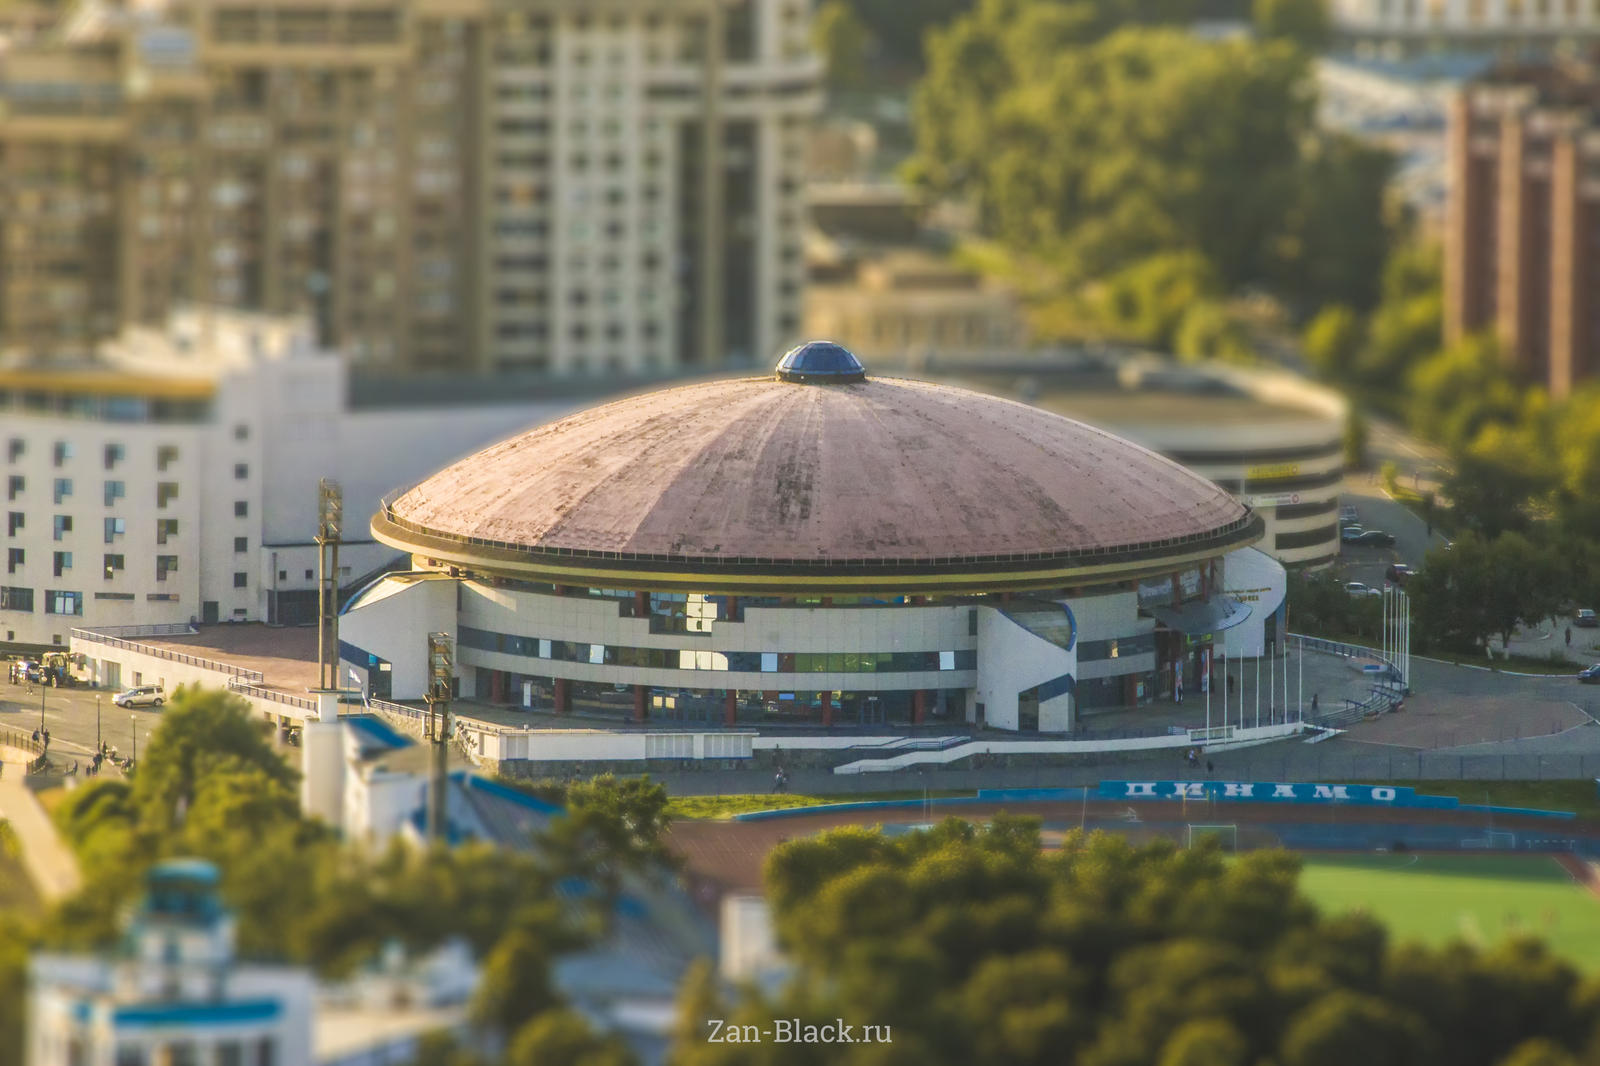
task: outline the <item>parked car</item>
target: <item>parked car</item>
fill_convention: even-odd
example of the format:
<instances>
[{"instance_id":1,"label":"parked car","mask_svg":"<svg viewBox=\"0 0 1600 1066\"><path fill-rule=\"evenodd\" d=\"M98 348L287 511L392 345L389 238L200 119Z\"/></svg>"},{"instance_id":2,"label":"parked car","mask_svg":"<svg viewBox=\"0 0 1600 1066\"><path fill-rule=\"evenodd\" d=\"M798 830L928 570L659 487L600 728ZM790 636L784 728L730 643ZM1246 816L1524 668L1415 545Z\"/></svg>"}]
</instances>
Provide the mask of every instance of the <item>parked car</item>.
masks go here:
<instances>
[{"instance_id":1,"label":"parked car","mask_svg":"<svg viewBox=\"0 0 1600 1066\"><path fill-rule=\"evenodd\" d=\"M1362 526L1356 525L1352 525L1346 527L1341 530L1341 540L1345 542L1353 542L1365 532Z\"/></svg>"},{"instance_id":2,"label":"parked car","mask_svg":"<svg viewBox=\"0 0 1600 1066\"><path fill-rule=\"evenodd\" d=\"M128 689L113 696L113 703L120 707L127 708L140 706L161 707L164 702L164 694L161 688L154 686L139 686Z\"/></svg>"},{"instance_id":3,"label":"parked car","mask_svg":"<svg viewBox=\"0 0 1600 1066\"><path fill-rule=\"evenodd\" d=\"M1351 582L1346 584L1345 589L1347 593L1353 596L1361 596L1365 595L1380 596L1384 593L1379 589L1373 588L1361 582Z\"/></svg>"},{"instance_id":4,"label":"parked car","mask_svg":"<svg viewBox=\"0 0 1600 1066\"><path fill-rule=\"evenodd\" d=\"M1580 628L1595 628L1600 627L1600 618L1593 609L1584 608L1577 611L1574 620L1574 625Z\"/></svg>"},{"instance_id":5,"label":"parked car","mask_svg":"<svg viewBox=\"0 0 1600 1066\"><path fill-rule=\"evenodd\" d=\"M1366 546L1389 547L1395 544L1395 537L1380 530L1365 530L1353 539L1353 543Z\"/></svg>"},{"instance_id":6,"label":"parked car","mask_svg":"<svg viewBox=\"0 0 1600 1066\"><path fill-rule=\"evenodd\" d=\"M1579 682L1585 684L1600 684L1600 664L1595 664L1579 672L1577 675Z\"/></svg>"},{"instance_id":7,"label":"parked car","mask_svg":"<svg viewBox=\"0 0 1600 1066\"><path fill-rule=\"evenodd\" d=\"M1352 505L1344 505L1339 508L1339 521L1341 525L1357 524L1359 520L1358 514L1356 508Z\"/></svg>"},{"instance_id":8,"label":"parked car","mask_svg":"<svg viewBox=\"0 0 1600 1066\"><path fill-rule=\"evenodd\" d=\"M1386 575L1387 580L1397 585L1405 583L1415 572L1407 564L1397 563L1387 568Z\"/></svg>"}]
</instances>

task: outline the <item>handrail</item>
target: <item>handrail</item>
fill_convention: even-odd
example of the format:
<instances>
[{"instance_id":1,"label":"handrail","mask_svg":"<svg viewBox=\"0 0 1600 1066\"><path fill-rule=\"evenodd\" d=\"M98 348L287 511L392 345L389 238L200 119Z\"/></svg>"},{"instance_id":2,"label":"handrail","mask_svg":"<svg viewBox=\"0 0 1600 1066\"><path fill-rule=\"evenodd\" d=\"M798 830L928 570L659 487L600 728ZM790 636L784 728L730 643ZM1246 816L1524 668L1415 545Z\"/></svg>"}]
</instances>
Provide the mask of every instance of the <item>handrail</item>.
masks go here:
<instances>
[{"instance_id":1,"label":"handrail","mask_svg":"<svg viewBox=\"0 0 1600 1066\"><path fill-rule=\"evenodd\" d=\"M194 624L185 623L156 623L120 626L103 626L92 629L83 629L82 632L125 638L144 636L194 635L200 631Z\"/></svg>"},{"instance_id":2,"label":"handrail","mask_svg":"<svg viewBox=\"0 0 1600 1066\"><path fill-rule=\"evenodd\" d=\"M94 630L73 628L71 632L72 638L119 648L182 664L227 674L259 683L265 680L262 672L159 647L123 639Z\"/></svg>"},{"instance_id":3,"label":"handrail","mask_svg":"<svg viewBox=\"0 0 1600 1066\"><path fill-rule=\"evenodd\" d=\"M318 709L317 701L308 697L298 696L246 682L241 682L236 678L230 678L228 685L230 691L252 698L276 702L304 710L314 711Z\"/></svg>"},{"instance_id":4,"label":"handrail","mask_svg":"<svg viewBox=\"0 0 1600 1066\"><path fill-rule=\"evenodd\" d=\"M373 709L386 711L407 717L420 719L425 716L425 711L373 697L367 700L368 706Z\"/></svg>"},{"instance_id":5,"label":"handrail","mask_svg":"<svg viewBox=\"0 0 1600 1066\"><path fill-rule=\"evenodd\" d=\"M0 745L20 749L31 753L36 756L42 756L44 752L44 745L42 740L35 740L28 734L7 729L0 732Z\"/></svg>"}]
</instances>

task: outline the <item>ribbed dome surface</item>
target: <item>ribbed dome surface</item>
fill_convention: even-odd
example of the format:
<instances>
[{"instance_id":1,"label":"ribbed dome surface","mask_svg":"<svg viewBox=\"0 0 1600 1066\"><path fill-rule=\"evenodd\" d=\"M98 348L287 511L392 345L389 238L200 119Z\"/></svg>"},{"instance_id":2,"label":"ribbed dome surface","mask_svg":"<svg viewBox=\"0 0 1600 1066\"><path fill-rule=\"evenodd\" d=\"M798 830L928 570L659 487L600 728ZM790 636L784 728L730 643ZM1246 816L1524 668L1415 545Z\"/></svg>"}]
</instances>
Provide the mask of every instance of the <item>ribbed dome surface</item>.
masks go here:
<instances>
[{"instance_id":1,"label":"ribbed dome surface","mask_svg":"<svg viewBox=\"0 0 1600 1066\"><path fill-rule=\"evenodd\" d=\"M392 502L392 516L414 532L491 541L518 548L774 562L935 561L1116 549L1217 533L1246 519L1247 509L1212 483L1164 458L1099 429L1012 401L927 382L878 378L859 383L818 387L761 377L690 385L622 400L546 425L479 452L430 478Z\"/></svg>"}]
</instances>

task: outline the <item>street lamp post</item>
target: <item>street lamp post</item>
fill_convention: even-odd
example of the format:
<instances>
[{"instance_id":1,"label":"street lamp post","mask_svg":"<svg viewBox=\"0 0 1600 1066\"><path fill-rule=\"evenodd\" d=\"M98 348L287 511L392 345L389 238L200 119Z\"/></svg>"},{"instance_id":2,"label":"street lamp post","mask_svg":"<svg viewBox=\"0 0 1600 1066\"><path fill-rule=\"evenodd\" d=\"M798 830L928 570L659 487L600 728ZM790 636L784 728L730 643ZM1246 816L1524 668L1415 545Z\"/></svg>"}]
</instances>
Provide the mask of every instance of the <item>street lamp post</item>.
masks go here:
<instances>
[{"instance_id":1,"label":"street lamp post","mask_svg":"<svg viewBox=\"0 0 1600 1066\"><path fill-rule=\"evenodd\" d=\"M136 762L137 758L137 714L131 714L130 717L133 737L132 742L132 756L130 759L130 765Z\"/></svg>"},{"instance_id":2,"label":"street lamp post","mask_svg":"<svg viewBox=\"0 0 1600 1066\"><path fill-rule=\"evenodd\" d=\"M96 697L97 721L97 744L96 749L98 753L102 746L101 721L102 696L97 692Z\"/></svg>"},{"instance_id":3,"label":"street lamp post","mask_svg":"<svg viewBox=\"0 0 1600 1066\"><path fill-rule=\"evenodd\" d=\"M40 729L42 733L45 728L46 688L41 671L41 706Z\"/></svg>"}]
</instances>

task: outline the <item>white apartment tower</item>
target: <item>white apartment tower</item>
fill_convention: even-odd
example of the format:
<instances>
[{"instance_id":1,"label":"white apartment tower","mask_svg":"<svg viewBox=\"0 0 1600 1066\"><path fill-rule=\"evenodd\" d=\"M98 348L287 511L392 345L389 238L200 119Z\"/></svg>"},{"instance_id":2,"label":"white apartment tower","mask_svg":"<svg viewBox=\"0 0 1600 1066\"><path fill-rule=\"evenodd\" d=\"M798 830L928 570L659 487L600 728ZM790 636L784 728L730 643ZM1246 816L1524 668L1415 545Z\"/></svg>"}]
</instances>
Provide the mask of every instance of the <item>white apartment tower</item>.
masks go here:
<instances>
[{"instance_id":1,"label":"white apartment tower","mask_svg":"<svg viewBox=\"0 0 1600 1066\"><path fill-rule=\"evenodd\" d=\"M80 356L127 324L160 325L176 305L203 304L311 318L319 343L376 366L452 373L504 371L584 375L764 363L800 331L803 138L821 104L820 63L807 44L812 0L169 0L130 6L88 0L52 34L0 56L0 193L6 252L0 259L0 346L47 361Z\"/></svg>"}]
</instances>

